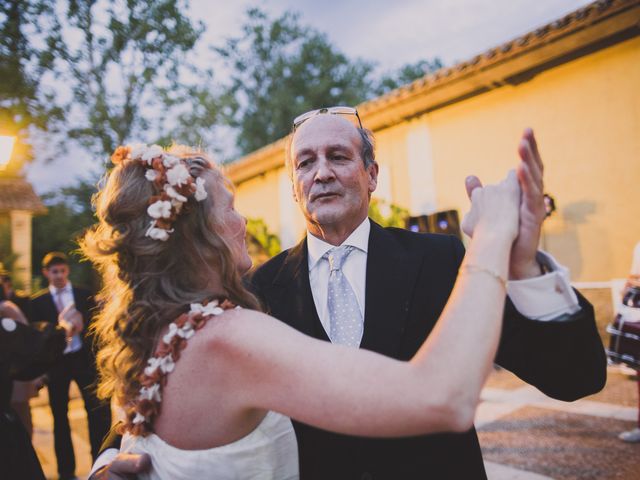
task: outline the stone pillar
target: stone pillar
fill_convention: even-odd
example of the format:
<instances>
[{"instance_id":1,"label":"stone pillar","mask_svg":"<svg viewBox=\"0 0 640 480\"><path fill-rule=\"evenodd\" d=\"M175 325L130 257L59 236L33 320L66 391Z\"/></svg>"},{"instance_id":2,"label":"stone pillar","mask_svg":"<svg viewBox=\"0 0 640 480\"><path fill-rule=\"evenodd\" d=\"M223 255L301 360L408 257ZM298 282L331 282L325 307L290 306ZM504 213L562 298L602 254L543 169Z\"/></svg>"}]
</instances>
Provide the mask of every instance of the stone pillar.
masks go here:
<instances>
[{"instance_id":1,"label":"stone pillar","mask_svg":"<svg viewBox=\"0 0 640 480\"><path fill-rule=\"evenodd\" d=\"M15 280L27 293L31 293L31 274L32 264L31 251L32 229L32 212L21 210L13 210L10 212L11 232L11 247L12 251L17 257L14 266L14 272Z\"/></svg>"}]
</instances>

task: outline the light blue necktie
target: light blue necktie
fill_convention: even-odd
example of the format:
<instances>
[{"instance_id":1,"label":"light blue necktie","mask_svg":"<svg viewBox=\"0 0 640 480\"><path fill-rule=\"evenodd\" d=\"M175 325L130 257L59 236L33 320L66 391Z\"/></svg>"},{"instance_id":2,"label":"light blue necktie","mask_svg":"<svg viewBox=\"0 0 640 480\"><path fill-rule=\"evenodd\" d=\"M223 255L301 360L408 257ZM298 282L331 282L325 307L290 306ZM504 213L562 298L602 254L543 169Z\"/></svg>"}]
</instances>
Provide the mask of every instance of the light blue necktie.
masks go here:
<instances>
[{"instance_id":1,"label":"light blue necktie","mask_svg":"<svg viewBox=\"0 0 640 480\"><path fill-rule=\"evenodd\" d=\"M363 321L355 293L348 280L342 272L342 266L347 257L355 247L346 245L333 248L323 255L329 262L330 271L328 283L328 308L330 319L330 338L333 343L354 347L359 347L363 333Z\"/></svg>"}]
</instances>

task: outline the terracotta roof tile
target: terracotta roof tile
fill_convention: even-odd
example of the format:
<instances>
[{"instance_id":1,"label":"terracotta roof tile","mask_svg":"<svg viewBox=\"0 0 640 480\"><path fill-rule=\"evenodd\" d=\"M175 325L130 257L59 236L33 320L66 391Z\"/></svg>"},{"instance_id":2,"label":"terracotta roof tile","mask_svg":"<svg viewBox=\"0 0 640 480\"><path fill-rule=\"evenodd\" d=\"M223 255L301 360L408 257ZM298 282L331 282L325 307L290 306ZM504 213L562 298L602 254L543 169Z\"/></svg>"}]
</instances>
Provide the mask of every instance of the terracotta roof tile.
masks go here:
<instances>
[{"instance_id":1,"label":"terracotta roof tile","mask_svg":"<svg viewBox=\"0 0 640 480\"><path fill-rule=\"evenodd\" d=\"M46 208L29 183L23 179L19 178L0 178L0 211L21 210L31 211L35 213L46 213Z\"/></svg>"},{"instance_id":2,"label":"terracotta roof tile","mask_svg":"<svg viewBox=\"0 0 640 480\"><path fill-rule=\"evenodd\" d=\"M638 4L640 0L598 0L572 12L559 19L516 38L492 48L470 60L463 61L449 67L444 67L437 71L425 76L426 81L422 85L436 86L443 83L454 80L463 75L468 75L476 71L482 70L493 64L499 63L533 49L549 41L549 40L579 29L611 14ZM383 95L381 99L386 100L399 97L403 94L414 90L413 94L419 94L419 89L412 88L412 84L402 86ZM358 110L363 114L370 112L381 98L364 102L358 106Z\"/></svg>"}]
</instances>

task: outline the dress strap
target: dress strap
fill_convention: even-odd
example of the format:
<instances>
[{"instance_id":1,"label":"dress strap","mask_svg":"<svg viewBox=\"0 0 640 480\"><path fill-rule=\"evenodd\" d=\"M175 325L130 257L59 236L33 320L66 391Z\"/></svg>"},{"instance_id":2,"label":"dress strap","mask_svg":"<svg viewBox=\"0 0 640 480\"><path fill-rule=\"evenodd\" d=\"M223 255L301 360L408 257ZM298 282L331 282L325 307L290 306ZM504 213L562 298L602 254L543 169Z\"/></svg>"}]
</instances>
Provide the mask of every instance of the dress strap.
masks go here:
<instances>
[{"instance_id":1,"label":"dress strap","mask_svg":"<svg viewBox=\"0 0 640 480\"><path fill-rule=\"evenodd\" d=\"M214 300L205 304L191 304L189 312L181 315L173 322L169 324L169 330L161 339L152 357L148 359L147 366L139 377L139 382L141 386L138 397L125 408L127 418L123 429L134 435L145 436L152 432L153 419L159 414L162 399L161 392L167 381L167 375L175 369L175 362L179 359L181 351L185 348L187 340L193 336L197 330L201 329L212 316L221 315L224 311L240 307L225 299L221 302Z\"/></svg>"}]
</instances>

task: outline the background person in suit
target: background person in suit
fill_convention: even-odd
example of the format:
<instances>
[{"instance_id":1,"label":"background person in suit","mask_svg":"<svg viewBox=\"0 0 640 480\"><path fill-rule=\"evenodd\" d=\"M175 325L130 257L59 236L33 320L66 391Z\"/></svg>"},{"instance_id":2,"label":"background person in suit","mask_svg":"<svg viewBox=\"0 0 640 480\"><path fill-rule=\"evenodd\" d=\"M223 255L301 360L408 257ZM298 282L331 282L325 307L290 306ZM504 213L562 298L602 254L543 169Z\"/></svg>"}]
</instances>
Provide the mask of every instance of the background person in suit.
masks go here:
<instances>
[{"instance_id":1,"label":"background person in suit","mask_svg":"<svg viewBox=\"0 0 640 480\"><path fill-rule=\"evenodd\" d=\"M91 293L84 288L73 286L68 278L70 272L69 263L66 255L60 252L49 252L42 261L42 271L49 284L47 288L35 294L31 304L31 321L37 322L42 321L58 324L60 317L69 318L79 312L82 318L82 324L77 324L75 333L69 340L62 359L48 371L48 385L49 399L54 421L54 443L59 476L63 479L75 477L75 460L68 417L69 389L71 380L76 382L82 395L87 414L92 455L95 460L102 440L110 428L111 419L110 406L98 400L95 394L96 368L91 336L87 334L95 304Z\"/></svg>"},{"instance_id":2,"label":"background person in suit","mask_svg":"<svg viewBox=\"0 0 640 480\"><path fill-rule=\"evenodd\" d=\"M69 322L64 321L59 325L44 323L30 325L18 307L11 302L0 300L0 466L3 478L21 480L44 480L45 477L32 444L29 434L9 403L13 378L32 379L40 374L52 363L61 357L66 344L65 339L67 332L71 334L74 326Z\"/></svg>"},{"instance_id":3,"label":"background person in suit","mask_svg":"<svg viewBox=\"0 0 640 480\"><path fill-rule=\"evenodd\" d=\"M25 427L30 438L31 438L33 430L29 399L36 396L39 389L42 387L43 377L29 381L14 381L11 399L11 406L19 417ZM30 298L27 294L15 290L12 281L10 272L0 262L0 301L7 300L15 304L26 318L29 318L30 306Z\"/></svg>"}]
</instances>

